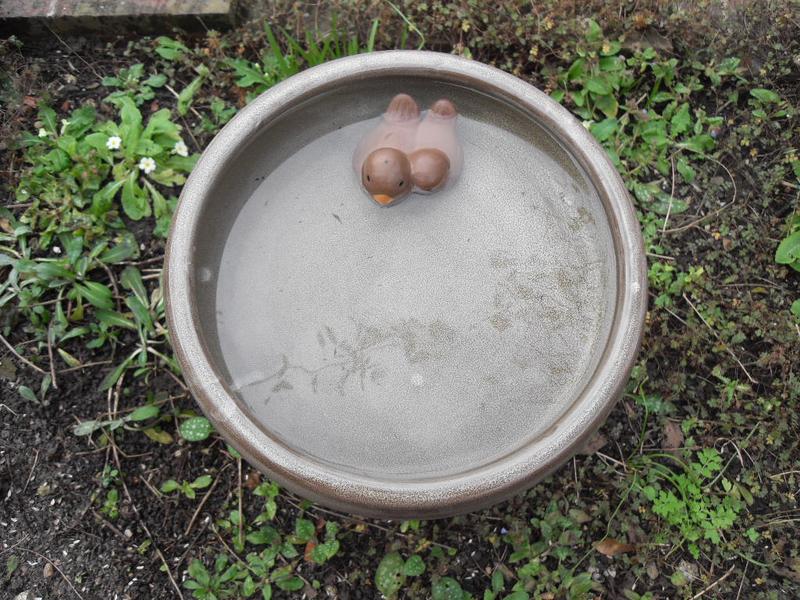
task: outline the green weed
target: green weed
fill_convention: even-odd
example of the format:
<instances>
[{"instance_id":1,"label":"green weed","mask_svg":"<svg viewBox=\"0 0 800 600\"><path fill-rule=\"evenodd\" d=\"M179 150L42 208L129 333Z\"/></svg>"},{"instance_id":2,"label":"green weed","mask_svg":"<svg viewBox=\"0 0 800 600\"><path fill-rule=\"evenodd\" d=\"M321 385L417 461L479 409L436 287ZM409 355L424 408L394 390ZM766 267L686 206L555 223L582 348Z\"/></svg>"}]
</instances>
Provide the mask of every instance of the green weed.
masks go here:
<instances>
[{"instance_id":1,"label":"green weed","mask_svg":"<svg viewBox=\"0 0 800 600\"><path fill-rule=\"evenodd\" d=\"M307 586L318 587L319 582L309 582L295 572L302 561L322 566L340 551L339 526L331 520L318 527L314 522L301 516L295 519L292 533L284 536L272 523L276 516L277 506L275 500L279 493L277 485L270 482L258 485L252 492L257 496L264 498L263 511L250 520L238 510L231 511L227 517L216 521L215 527L232 535L232 547L238 554L250 550L243 558L223 554L216 557L213 568L209 569L199 560L192 561L188 571L189 577L183 585L198 599L227 598L249 598L255 595L267 599L271 598L274 588L287 592L298 592ZM162 491L179 491L191 498L198 487L206 487L212 481L208 475L207 479L191 483L169 480L162 485ZM240 539L239 530L244 534Z\"/></svg>"},{"instance_id":2,"label":"green weed","mask_svg":"<svg viewBox=\"0 0 800 600\"><path fill-rule=\"evenodd\" d=\"M334 59L373 51L379 22L376 18L373 22L366 42L362 44L357 37L347 37L339 30L336 20L332 21L330 33L322 36L317 32L308 31L303 44L286 31L281 29L282 37L286 41L284 50L269 24L264 24L269 48L262 56L260 63L254 63L244 59L231 59L226 63L235 71L237 85L242 88L253 88L248 94L249 100L277 83L299 72L301 68L315 66Z\"/></svg>"},{"instance_id":3,"label":"green weed","mask_svg":"<svg viewBox=\"0 0 800 600\"><path fill-rule=\"evenodd\" d=\"M547 592L573 600L591 597L591 592L598 588L588 572L575 573L575 566L578 562L577 548L582 544L584 534L581 524L590 518L578 512L563 514L555 502L550 502L541 518L533 518L527 523L516 524L506 535L506 541L512 545L513 551L507 559L510 564L517 565L515 573L518 579L511 589L512 595L504 597L516 600L526 600L530 597L537 597ZM496 598L499 592L506 588L500 586L500 577L494 577L491 590L484 596L487 600Z\"/></svg>"},{"instance_id":4,"label":"green weed","mask_svg":"<svg viewBox=\"0 0 800 600\"><path fill-rule=\"evenodd\" d=\"M555 74L557 85L551 96L571 109L604 147L643 211L664 218L687 211L688 201L674 195L675 171L686 184L691 184L696 176L695 162L702 159L716 147L716 137L723 118L709 115L693 99L709 85L718 86L723 80L739 77L739 58L728 58L718 64L682 63L676 58L662 58L653 47L624 53L621 40L607 40L597 22L590 20L584 40L575 49L576 57L568 68Z\"/></svg>"},{"instance_id":5,"label":"green weed","mask_svg":"<svg viewBox=\"0 0 800 600\"><path fill-rule=\"evenodd\" d=\"M141 105L146 101L152 100L155 96L155 89L163 87L167 82L167 76L155 72L144 79L144 66L141 62L126 68L120 69L116 76L108 76L103 78L101 82L104 87L119 88L106 97L105 101L113 104L123 97L131 98L137 105Z\"/></svg>"},{"instance_id":6,"label":"green weed","mask_svg":"<svg viewBox=\"0 0 800 600\"><path fill-rule=\"evenodd\" d=\"M422 559L419 555L412 555L406 560L397 552L391 552L383 557L375 573L375 583L377 588L386 598L394 598L404 586L408 577L415 577L421 575L425 570L425 565Z\"/></svg>"},{"instance_id":7,"label":"green weed","mask_svg":"<svg viewBox=\"0 0 800 600\"><path fill-rule=\"evenodd\" d=\"M685 462L668 455L643 455L634 463L646 473L644 485L637 484L637 488L651 504L653 512L679 533L678 547L688 541L688 550L696 560L700 557L700 541L706 541L718 546L722 541L722 536L736 524L738 515L746 507L743 498L750 495L743 488L723 476L723 462L719 452L711 447L697 451L695 455L696 460ZM667 458L677 465L677 469L670 468L654 459Z\"/></svg>"},{"instance_id":8,"label":"green weed","mask_svg":"<svg viewBox=\"0 0 800 600\"><path fill-rule=\"evenodd\" d=\"M192 53L182 42L166 36L159 36L156 40L155 52L167 61L175 61L181 58L185 55Z\"/></svg>"},{"instance_id":9,"label":"green weed","mask_svg":"<svg viewBox=\"0 0 800 600\"><path fill-rule=\"evenodd\" d=\"M776 263L787 265L796 271L800 271L800 213L796 213L791 216L788 225L788 231L786 237L782 239L776 250L775 259ZM799 322L800 320L800 299L796 299L791 305L790 311ZM796 165L800 165L800 162L794 161ZM798 173L798 180L800 180L800 173Z\"/></svg>"},{"instance_id":10,"label":"green weed","mask_svg":"<svg viewBox=\"0 0 800 600\"><path fill-rule=\"evenodd\" d=\"M173 479L166 480L160 487L160 491L168 494L176 491L183 495L187 498L192 500L196 498L196 490L207 488L212 483L213 479L210 475L203 475L190 482L186 481L179 482Z\"/></svg>"}]
</instances>

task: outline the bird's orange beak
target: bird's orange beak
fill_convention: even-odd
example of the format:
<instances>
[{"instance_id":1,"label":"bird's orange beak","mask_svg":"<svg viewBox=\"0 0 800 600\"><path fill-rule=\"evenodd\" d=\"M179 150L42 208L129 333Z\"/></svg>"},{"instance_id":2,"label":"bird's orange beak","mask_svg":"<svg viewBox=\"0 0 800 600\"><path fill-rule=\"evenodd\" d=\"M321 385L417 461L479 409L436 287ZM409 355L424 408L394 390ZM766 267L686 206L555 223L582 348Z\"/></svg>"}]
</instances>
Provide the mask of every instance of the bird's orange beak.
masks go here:
<instances>
[{"instance_id":1,"label":"bird's orange beak","mask_svg":"<svg viewBox=\"0 0 800 600\"><path fill-rule=\"evenodd\" d=\"M388 195L382 194L372 194L373 199L383 206L385 206L393 202L394 198Z\"/></svg>"}]
</instances>

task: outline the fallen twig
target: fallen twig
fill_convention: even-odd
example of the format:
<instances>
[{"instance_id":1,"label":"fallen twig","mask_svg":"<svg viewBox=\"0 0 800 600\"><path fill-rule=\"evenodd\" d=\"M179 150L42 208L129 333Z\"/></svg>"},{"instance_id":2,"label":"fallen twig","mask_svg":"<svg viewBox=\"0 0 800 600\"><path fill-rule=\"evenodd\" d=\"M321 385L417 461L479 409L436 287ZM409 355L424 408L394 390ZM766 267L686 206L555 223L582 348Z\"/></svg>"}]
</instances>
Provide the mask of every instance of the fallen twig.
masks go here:
<instances>
[{"instance_id":1,"label":"fallen twig","mask_svg":"<svg viewBox=\"0 0 800 600\"><path fill-rule=\"evenodd\" d=\"M51 378L51 382L54 389L58 389L54 359L53 350L53 333L52 326L49 326L47 333L47 344Z\"/></svg>"},{"instance_id":2,"label":"fallen twig","mask_svg":"<svg viewBox=\"0 0 800 600\"><path fill-rule=\"evenodd\" d=\"M723 576L708 586L700 592L692 597L691 600L696 600L704 595L709 591L718 585L733 573L736 566L737 565L733 565Z\"/></svg>"},{"instance_id":3,"label":"fallen twig","mask_svg":"<svg viewBox=\"0 0 800 600\"><path fill-rule=\"evenodd\" d=\"M665 233L671 212L674 199L675 183L675 167L674 154L670 155L671 169L671 177L672 179L670 196L667 213L666 213L662 229L662 235Z\"/></svg>"},{"instance_id":4,"label":"fallen twig","mask_svg":"<svg viewBox=\"0 0 800 600\"><path fill-rule=\"evenodd\" d=\"M46 556L34 550L18 546L18 550L30 553L44 560L52 566L59 574L69 586L75 594L79 599L83 600L82 596L74 586L71 581L57 565L50 559Z\"/></svg>"},{"instance_id":5,"label":"fallen twig","mask_svg":"<svg viewBox=\"0 0 800 600\"><path fill-rule=\"evenodd\" d=\"M39 449L36 449L33 464L29 473L28 477L22 491L23 495L24 494L29 484L33 477L33 474L38 463Z\"/></svg>"},{"instance_id":6,"label":"fallen twig","mask_svg":"<svg viewBox=\"0 0 800 600\"><path fill-rule=\"evenodd\" d=\"M61 374L67 373L92 367L97 366L107 365L113 362L109 360L105 360L103 361L98 361L81 364L76 366L63 369L56 371L56 373Z\"/></svg>"},{"instance_id":7,"label":"fallen twig","mask_svg":"<svg viewBox=\"0 0 800 600\"><path fill-rule=\"evenodd\" d=\"M0 340L21 362L43 375L47 372L37 366L19 354L11 344L0 333Z\"/></svg>"}]
</instances>

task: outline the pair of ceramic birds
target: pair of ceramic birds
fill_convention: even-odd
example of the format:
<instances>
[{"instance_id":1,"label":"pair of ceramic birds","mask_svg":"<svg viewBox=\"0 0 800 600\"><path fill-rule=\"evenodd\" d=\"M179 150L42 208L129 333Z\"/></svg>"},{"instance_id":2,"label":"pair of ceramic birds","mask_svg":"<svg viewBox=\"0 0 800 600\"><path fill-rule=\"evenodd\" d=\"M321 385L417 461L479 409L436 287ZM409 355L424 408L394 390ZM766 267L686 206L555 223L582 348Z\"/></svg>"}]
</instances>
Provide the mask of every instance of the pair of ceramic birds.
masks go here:
<instances>
[{"instance_id":1,"label":"pair of ceramic birds","mask_svg":"<svg viewBox=\"0 0 800 600\"><path fill-rule=\"evenodd\" d=\"M430 193L441 189L458 177L463 161L463 152L456 132L457 112L452 102L446 99L437 100L423 116L414 98L406 94L398 94L391 101L379 124L362 139L353 155L353 166L367 192L379 205L388 206L397 202L412 192Z\"/></svg>"}]
</instances>

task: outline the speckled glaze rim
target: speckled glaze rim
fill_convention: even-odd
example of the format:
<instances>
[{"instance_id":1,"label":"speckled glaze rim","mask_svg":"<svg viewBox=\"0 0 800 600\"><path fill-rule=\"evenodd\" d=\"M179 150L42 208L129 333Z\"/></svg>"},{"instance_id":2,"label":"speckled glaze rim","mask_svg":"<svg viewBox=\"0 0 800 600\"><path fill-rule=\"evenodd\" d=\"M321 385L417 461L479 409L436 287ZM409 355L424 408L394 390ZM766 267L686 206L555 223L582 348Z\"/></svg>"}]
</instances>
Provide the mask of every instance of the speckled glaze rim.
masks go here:
<instances>
[{"instance_id":1,"label":"speckled glaze rim","mask_svg":"<svg viewBox=\"0 0 800 600\"><path fill-rule=\"evenodd\" d=\"M421 51L387 51L348 57L308 69L263 93L228 123L205 150L184 187L173 220L165 261L166 312L172 344L190 390L216 428L250 463L293 492L326 506L365 516L384 518L436 518L477 510L525 490L560 466L586 443L587 439L603 422L621 394L634 363L642 338L647 299L646 259L639 224L623 182L601 146L569 112L540 91L510 74L477 62L445 54ZM196 234L205 206L216 201L210 190L248 139L269 127L280 114L321 93L357 82L390 76L422 78L458 84L488 94L521 109L546 130L572 155L595 187L608 217L617 263L617 299L613 324L602 358L588 384L554 426L528 444L501 459L457 475L436 480L396 481L355 475L319 463L280 442L255 423L216 369L204 341L195 301L194 247L202 242Z\"/></svg>"}]
</instances>

